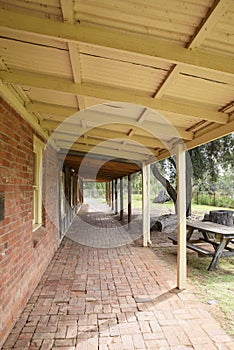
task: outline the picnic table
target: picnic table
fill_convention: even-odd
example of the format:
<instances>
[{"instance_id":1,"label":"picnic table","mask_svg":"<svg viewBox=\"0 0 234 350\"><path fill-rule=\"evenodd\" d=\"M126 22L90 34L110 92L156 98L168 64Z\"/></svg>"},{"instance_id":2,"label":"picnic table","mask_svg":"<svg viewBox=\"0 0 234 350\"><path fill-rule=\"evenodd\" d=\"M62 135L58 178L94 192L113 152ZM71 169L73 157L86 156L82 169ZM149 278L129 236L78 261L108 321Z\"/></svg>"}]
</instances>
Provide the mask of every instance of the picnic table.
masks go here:
<instances>
[{"instance_id":1,"label":"picnic table","mask_svg":"<svg viewBox=\"0 0 234 350\"><path fill-rule=\"evenodd\" d=\"M212 271L216 266L220 257L227 257L234 256L234 226L227 226L215 223L209 221L191 220L187 220L187 228L186 247L195 251L200 255L211 256L212 258L211 262L208 268L209 271ZM203 246L205 242L211 245L213 249L207 249L200 245L203 244ZM194 232L198 231L201 235L198 239L194 237ZM173 242L173 244L177 244L177 238L169 237Z\"/></svg>"}]
</instances>

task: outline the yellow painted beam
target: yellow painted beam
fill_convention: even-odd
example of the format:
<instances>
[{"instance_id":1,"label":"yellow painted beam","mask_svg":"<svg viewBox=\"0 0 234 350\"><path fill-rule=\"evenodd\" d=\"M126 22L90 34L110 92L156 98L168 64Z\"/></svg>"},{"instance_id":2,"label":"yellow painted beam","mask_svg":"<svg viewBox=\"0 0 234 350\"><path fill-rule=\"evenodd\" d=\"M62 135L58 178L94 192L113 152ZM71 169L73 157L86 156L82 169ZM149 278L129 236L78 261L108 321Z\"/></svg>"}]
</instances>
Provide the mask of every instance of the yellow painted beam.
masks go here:
<instances>
[{"instance_id":1,"label":"yellow painted beam","mask_svg":"<svg viewBox=\"0 0 234 350\"><path fill-rule=\"evenodd\" d=\"M90 128L84 129L78 125L76 125L69 123L65 123L61 126L60 122L50 121L42 121L42 126L47 129L54 132L52 136L55 140L64 137L65 141L67 139L74 142L77 138L82 137L86 138L87 137L91 137L98 138L104 140L109 140L120 139L128 141L133 141L140 144L150 148L170 148L166 141L165 142L161 141L151 135L148 136L150 137L138 135L134 135L130 137L126 134L122 132L115 131L102 128Z\"/></svg>"},{"instance_id":2,"label":"yellow painted beam","mask_svg":"<svg viewBox=\"0 0 234 350\"><path fill-rule=\"evenodd\" d=\"M31 73L26 71L15 70L10 72L0 71L0 78L5 82L29 86L62 92L72 94L94 97L112 101L134 103L146 107L151 108L159 112L165 111L198 118L222 124L227 123L228 119L227 115L221 112L216 112L202 107L198 107L188 104L184 104L172 101L159 99L155 99L136 92L130 89L123 89L112 86L109 86L100 84L88 83L76 84L67 79L49 76L48 75Z\"/></svg>"},{"instance_id":3,"label":"yellow painted beam","mask_svg":"<svg viewBox=\"0 0 234 350\"><path fill-rule=\"evenodd\" d=\"M234 120L232 119L228 124L220 126L218 128L214 126L211 126L209 130L206 130L196 136L195 139L190 141L186 142L186 145L187 149L191 149L206 143L225 136L234 132Z\"/></svg>"},{"instance_id":4,"label":"yellow painted beam","mask_svg":"<svg viewBox=\"0 0 234 350\"><path fill-rule=\"evenodd\" d=\"M183 128L174 126L161 116L157 116L155 112L155 122L145 120L139 124L138 120L134 120L133 118L126 117L115 114L102 113L94 110L95 109L88 109L75 114L74 113L73 117L68 119L67 122L76 123L79 121L91 122L93 126L109 125L110 124L117 123L125 125L129 125L131 128L136 127L145 131L151 132L161 138L165 137L178 138L189 139L193 139L193 133L187 131ZM62 114L65 110L62 106L61 110ZM55 108L56 114L59 110Z\"/></svg>"},{"instance_id":5,"label":"yellow painted beam","mask_svg":"<svg viewBox=\"0 0 234 350\"><path fill-rule=\"evenodd\" d=\"M20 114L22 118L24 118L40 136L42 136L45 141L48 140L49 136L47 132L42 128L38 122L26 109L20 101L6 85L0 79L0 92L2 97Z\"/></svg>"},{"instance_id":6,"label":"yellow painted beam","mask_svg":"<svg viewBox=\"0 0 234 350\"><path fill-rule=\"evenodd\" d=\"M194 49L200 46L205 39L211 31L219 19L227 10L230 5L232 0L216 0L214 4L210 9L202 22L196 30L191 40L186 46L187 49ZM178 76L181 70L181 63L173 67L169 73L166 78L156 92L154 97L162 97L168 88L171 84Z\"/></svg>"},{"instance_id":7,"label":"yellow painted beam","mask_svg":"<svg viewBox=\"0 0 234 350\"><path fill-rule=\"evenodd\" d=\"M127 151L132 152L144 155L149 154L147 155L152 155L157 156L157 152L154 149L146 147L144 144L130 144L128 143L123 145L119 142L112 140L101 140L97 138L93 137L88 137L86 138L82 137L78 138L74 143L74 141L72 137L64 136L64 134L61 134L61 138L57 137L56 140L57 145L61 142L67 142L76 145L77 145L99 146L111 149L124 151L129 152Z\"/></svg>"},{"instance_id":8,"label":"yellow painted beam","mask_svg":"<svg viewBox=\"0 0 234 350\"><path fill-rule=\"evenodd\" d=\"M40 102L31 102L27 104L26 105L26 109L29 111L33 112L42 113L60 116L67 117L69 117L78 112L79 112L79 109L74 107L68 107L60 105L51 104Z\"/></svg>"},{"instance_id":9,"label":"yellow painted beam","mask_svg":"<svg viewBox=\"0 0 234 350\"><path fill-rule=\"evenodd\" d=\"M234 0L215 0L214 4L213 5L200 25L197 29L189 43L188 48L192 48L194 49L198 47L202 44L205 39L210 33L213 28L226 12L233 1Z\"/></svg>"},{"instance_id":10,"label":"yellow painted beam","mask_svg":"<svg viewBox=\"0 0 234 350\"><path fill-rule=\"evenodd\" d=\"M2 27L35 34L42 36L47 36L55 38L59 40L87 43L140 54L151 56L175 64L182 63L186 65L190 65L210 70L216 70L228 74L234 74L234 58L230 56L212 54L207 52L196 50L191 50L166 42L160 41L153 37L138 34L116 31L95 26L81 24L63 23L56 21L33 16L27 14L19 13L7 10L1 9L0 14Z\"/></svg>"},{"instance_id":11,"label":"yellow painted beam","mask_svg":"<svg viewBox=\"0 0 234 350\"><path fill-rule=\"evenodd\" d=\"M79 144L71 144L67 142L63 141L57 143L60 148L65 148L65 149L78 151L87 153L94 154L111 157L112 159L117 158L122 159L126 159L130 161L141 161L146 160L150 157L149 156L148 154L143 155L136 152L130 152L123 150L117 150L109 149L108 147L94 146Z\"/></svg>"}]
</instances>

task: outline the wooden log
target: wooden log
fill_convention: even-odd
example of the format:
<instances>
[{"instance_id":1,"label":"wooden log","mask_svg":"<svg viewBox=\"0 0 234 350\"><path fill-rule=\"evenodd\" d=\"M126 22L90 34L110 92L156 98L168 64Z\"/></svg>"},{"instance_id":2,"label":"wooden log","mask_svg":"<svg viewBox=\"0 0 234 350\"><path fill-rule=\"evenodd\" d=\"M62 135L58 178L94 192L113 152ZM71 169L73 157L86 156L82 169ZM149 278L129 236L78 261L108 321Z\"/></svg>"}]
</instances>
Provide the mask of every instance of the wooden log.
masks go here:
<instances>
[{"instance_id":1,"label":"wooden log","mask_svg":"<svg viewBox=\"0 0 234 350\"><path fill-rule=\"evenodd\" d=\"M178 219L177 215L166 215L159 217L154 223L152 220L151 225L151 231L156 231L161 232L165 230L167 228L172 226L176 227L177 225Z\"/></svg>"},{"instance_id":2,"label":"wooden log","mask_svg":"<svg viewBox=\"0 0 234 350\"><path fill-rule=\"evenodd\" d=\"M225 210L216 210L214 211L210 211L209 213L210 221L216 223L228 226L233 226L233 211Z\"/></svg>"}]
</instances>

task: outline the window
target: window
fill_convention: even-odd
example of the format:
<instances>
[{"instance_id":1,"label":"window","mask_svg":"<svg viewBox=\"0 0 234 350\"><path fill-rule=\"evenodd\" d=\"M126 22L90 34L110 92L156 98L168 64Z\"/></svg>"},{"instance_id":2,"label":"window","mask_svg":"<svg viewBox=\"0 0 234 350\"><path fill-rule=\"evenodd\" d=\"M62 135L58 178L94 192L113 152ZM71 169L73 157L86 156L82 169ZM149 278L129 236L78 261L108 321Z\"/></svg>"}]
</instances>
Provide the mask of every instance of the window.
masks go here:
<instances>
[{"instance_id":1,"label":"window","mask_svg":"<svg viewBox=\"0 0 234 350\"><path fill-rule=\"evenodd\" d=\"M42 156L44 147L44 143L41 140L34 136L33 145L33 230L35 230L42 225Z\"/></svg>"}]
</instances>

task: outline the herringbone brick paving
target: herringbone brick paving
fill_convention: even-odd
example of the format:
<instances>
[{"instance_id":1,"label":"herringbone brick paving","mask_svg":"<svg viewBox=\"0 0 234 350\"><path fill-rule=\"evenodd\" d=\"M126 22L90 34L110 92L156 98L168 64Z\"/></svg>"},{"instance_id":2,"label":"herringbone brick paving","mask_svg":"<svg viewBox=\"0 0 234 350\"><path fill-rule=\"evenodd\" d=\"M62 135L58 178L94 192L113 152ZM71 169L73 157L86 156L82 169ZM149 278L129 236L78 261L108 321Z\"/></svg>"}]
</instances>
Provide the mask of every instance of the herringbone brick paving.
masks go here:
<instances>
[{"instance_id":1,"label":"herringbone brick paving","mask_svg":"<svg viewBox=\"0 0 234 350\"><path fill-rule=\"evenodd\" d=\"M143 248L133 244L112 248L96 248L79 244L65 237L60 247L2 349L59 350L121 350L126 349L193 350L229 350L234 349L234 342L208 312L206 308L196 298L189 290L179 291L175 288L176 278L167 265L148 248ZM113 228L112 219L107 214L99 213L93 213L88 219L93 223L97 220L105 225ZM78 222L74 221L70 229L79 233L82 228ZM99 228L93 226L96 236ZM121 230L117 224L116 231Z\"/></svg>"}]
</instances>

